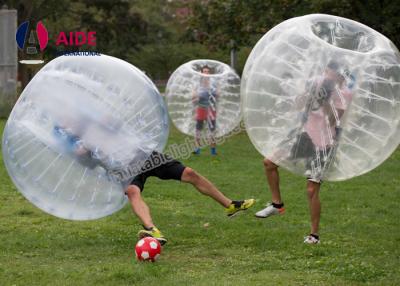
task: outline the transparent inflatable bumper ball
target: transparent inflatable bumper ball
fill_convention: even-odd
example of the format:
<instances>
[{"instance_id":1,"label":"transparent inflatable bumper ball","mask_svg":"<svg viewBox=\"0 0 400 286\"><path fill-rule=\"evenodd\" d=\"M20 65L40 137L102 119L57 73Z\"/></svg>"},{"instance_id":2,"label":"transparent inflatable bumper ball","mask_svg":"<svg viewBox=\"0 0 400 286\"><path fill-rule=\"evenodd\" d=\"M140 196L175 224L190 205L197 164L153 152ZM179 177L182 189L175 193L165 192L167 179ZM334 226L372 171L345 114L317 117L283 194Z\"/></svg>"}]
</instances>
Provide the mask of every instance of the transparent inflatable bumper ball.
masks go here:
<instances>
[{"instance_id":1,"label":"transparent inflatable bumper ball","mask_svg":"<svg viewBox=\"0 0 400 286\"><path fill-rule=\"evenodd\" d=\"M221 137L229 133L239 124L241 117L240 94L240 78L228 65L214 60L194 60L180 66L171 76L167 84L166 93L166 98L169 114L172 121L179 131L187 135L205 138L210 136L217 137Z\"/></svg>"},{"instance_id":2,"label":"transparent inflatable bumper ball","mask_svg":"<svg viewBox=\"0 0 400 286\"><path fill-rule=\"evenodd\" d=\"M114 213L123 207L126 202L124 186L153 151L162 151L168 136L168 119L165 105L156 88L143 72L126 62L110 56L64 56L56 58L47 64L37 73L23 92L13 110L6 124L3 136L3 157L8 172L20 192L35 205L46 212L61 218L76 220L86 220L99 218ZM109 175L116 170L129 170L119 177Z\"/></svg>"},{"instance_id":3,"label":"transparent inflatable bumper ball","mask_svg":"<svg viewBox=\"0 0 400 286\"><path fill-rule=\"evenodd\" d=\"M260 39L252 51L246 63L242 78L241 90L243 102L244 119L247 131L253 144L262 155L293 172L317 180L345 180L365 173L375 168L391 155L400 142L400 54L392 42L383 35L364 25L348 19L327 15L314 14L290 19L276 26Z\"/></svg>"}]
</instances>

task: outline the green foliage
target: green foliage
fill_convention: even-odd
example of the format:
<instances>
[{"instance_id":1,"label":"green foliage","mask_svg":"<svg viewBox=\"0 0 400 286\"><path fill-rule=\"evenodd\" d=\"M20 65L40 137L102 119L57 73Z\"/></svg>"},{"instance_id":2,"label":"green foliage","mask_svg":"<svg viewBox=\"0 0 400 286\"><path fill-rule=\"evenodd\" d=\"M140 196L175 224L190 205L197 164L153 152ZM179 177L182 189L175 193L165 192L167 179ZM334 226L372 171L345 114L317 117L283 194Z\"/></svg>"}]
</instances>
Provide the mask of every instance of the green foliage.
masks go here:
<instances>
[{"instance_id":1,"label":"green foliage","mask_svg":"<svg viewBox=\"0 0 400 286\"><path fill-rule=\"evenodd\" d=\"M138 51L134 51L129 54L129 61L143 70L154 80L166 79L182 64L193 59L210 58L227 61L227 55L216 52L211 53L204 45L190 43L176 44L171 44L165 41L165 42L157 44L142 45Z\"/></svg>"},{"instance_id":2,"label":"green foliage","mask_svg":"<svg viewBox=\"0 0 400 286\"><path fill-rule=\"evenodd\" d=\"M189 20L189 34L194 34L193 40L201 42L212 48L216 47L226 49L230 48L229 44L230 40L234 40L238 46L254 45L259 38L270 29L281 22L290 18L307 14L316 13L322 13L335 15L349 18L358 21L371 27L384 34L388 37L398 46L400 46L400 5L395 1L385 1L379 0L365 1L357 0L353 1L347 0L340 0L336 1L326 0L287 0L281 1L267 0L254 0L250 1L238 0L214 0L214 1L195 1L191 2L193 12L192 16Z\"/></svg>"},{"instance_id":3,"label":"green foliage","mask_svg":"<svg viewBox=\"0 0 400 286\"><path fill-rule=\"evenodd\" d=\"M374 0L369 1L353 0L285 0L281 1L269 0L226 0L198 1L134 0L130 1L122 0L107 1L85 0L58 1L53 0L0 0L0 3L5 3L11 8L18 9L19 22L27 20L43 20L49 31L51 40L45 54L47 60L53 59L59 49L68 50L69 48L55 46L54 40L59 31L97 31L97 46L93 48L85 46L81 49L88 50L92 49L130 61L146 72L154 79L168 79L169 75L182 63L197 58L208 58L229 62L229 51L234 46L238 51L238 65L236 69L240 74L250 50L264 33L279 23L292 17L313 13L326 13L350 18L370 26L390 38L396 45L400 47L400 6L396 1ZM175 12L186 7L190 9L189 18L178 17Z\"/></svg>"},{"instance_id":4,"label":"green foliage","mask_svg":"<svg viewBox=\"0 0 400 286\"><path fill-rule=\"evenodd\" d=\"M322 184L321 198L323 205L321 225L321 245L303 245L302 239L309 231L309 217L305 186L305 179L281 170L282 192L287 210L285 215L266 219L257 219L252 215L270 198L263 170L262 159L250 142L245 133L240 133L218 148L220 154L214 159L209 154L209 149L205 148L200 156L193 156L183 162L213 181L225 194L234 199L254 197L258 201L254 208L232 219L226 217L221 206L195 191L192 185L150 178L143 193L145 201L150 205L154 221L170 241L164 248L159 263L136 263L134 256L136 233L141 227L128 205L117 213L99 220L82 222L62 220L43 213L26 200L15 188L1 164L0 171L0 218L0 285L222 285L400 285L399 256L400 231L398 219L400 212L398 205L400 200L400 148L384 164L368 174L343 182ZM185 137L172 128L169 144L184 142Z\"/></svg>"},{"instance_id":5,"label":"green foliage","mask_svg":"<svg viewBox=\"0 0 400 286\"><path fill-rule=\"evenodd\" d=\"M216 1L207 1L207 5L204 5L203 1L192 1L192 7L193 13L189 21L190 28L189 31L194 34L194 40L207 44L211 48L231 49L230 41L233 39L237 46L253 45L257 39L271 28L283 20L295 15L296 10L301 10L304 5L304 1L288 1L258 0L254 1L218 0Z\"/></svg>"},{"instance_id":6,"label":"green foliage","mask_svg":"<svg viewBox=\"0 0 400 286\"><path fill-rule=\"evenodd\" d=\"M190 60L202 58L216 59L225 62L229 62L229 53L223 47L229 44L229 38L224 33L234 34L238 44L248 43L250 30L231 30L233 23L239 28L244 19L224 23L210 21L211 29L220 30L221 37L227 41L222 45L215 45L211 43L194 43L191 39L196 33L189 29L186 18L178 19L175 14L177 9L187 6L187 3L176 1L166 1L162 0L152 1L139 0L133 1L116 0L111 2L107 1L79 0L66 1L44 1L8 0L9 7L18 9L20 22L30 19L35 20L43 20L50 34L50 41L45 54L48 61L53 58L59 50L72 50L68 47L56 47L55 38L60 31L68 32L73 31L96 31L97 47L82 46L83 51L92 49L130 61L156 80L165 79L180 65ZM251 49L245 48L239 51L238 68L240 72ZM234 0L227 9L231 16L239 12L244 4L236 5ZM218 1L210 3L209 8L219 12ZM246 10L260 8L253 5ZM206 9L207 5L200 5L200 9ZM258 34L267 31L263 28ZM250 38L259 37L252 34ZM265 18L259 18L260 23ZM243 36L243 42L239 38Z\"/></svg>"},{"instance_id":7,"label":"green foliage","mask_svg":"<svg viewBox=\"0 0 400 286\"><path fill-rule=\"evenodd\" d=\"M53 18L48 18L48 25L55 34L61 31L67 32L74 31L96 31L96 47L83 46L81 49L86 50L94 50L120 58L127 59L127 55L130 51L138 49L141 44L145 44L152 41L155 37L154 32L158 27L144 20L143 16L132 8L133 2L128 2L123 0L107 1L80 0L69 2L69 6L64 12L61 17ZM55 50L68 50L71 48L65 47L55 47L54 41L52 47ZM72 50L76 50L75 46Z\"/></svg>"},{"instance_id":8,"label":"green foliage","mask_svg":"<svg viewBox=\"0 0 400 286\"><path fill-rule=\"evenodd\" d=\"M400 6L398 2L385 0L371 0L367 1L357 0L353 1L343 0L336 1L322 0L317 1L311 1L311 7L312 11L316 12L336 15L352 19L353 20L358 21L380 32L389 38L398 47L400 47Z\"/></svg>"},{"instance_id":9,"label":"green foliage","mask_svg":"<svg viewBox=\"0 0 400 286\"><path fill-rule=\"evenodd\" d=\"M16 1L10 0L6 2L9 8L13 8L18 10L18 19L20 23L27 20L37 21L43 20L49 32L50 42L45 54L48 59L54 58L57 51L64 51L81 49L84 50L94 50L124 59L127 59L127 54L133 50L137 50L140 45L151 43L157 40L157 32L165 29L157 22L150 22L145 20L143 15L135 10L136 1L127 1L123 0L105 1L83 0L61 1L50 0L46 1L36 0L32 1L22 0ZM64 32L68 33L74 31L96 31L96 47L84 46L80 48L72 47L56 46L55 41L59 32Z\"/></svg>"}]
</instances>

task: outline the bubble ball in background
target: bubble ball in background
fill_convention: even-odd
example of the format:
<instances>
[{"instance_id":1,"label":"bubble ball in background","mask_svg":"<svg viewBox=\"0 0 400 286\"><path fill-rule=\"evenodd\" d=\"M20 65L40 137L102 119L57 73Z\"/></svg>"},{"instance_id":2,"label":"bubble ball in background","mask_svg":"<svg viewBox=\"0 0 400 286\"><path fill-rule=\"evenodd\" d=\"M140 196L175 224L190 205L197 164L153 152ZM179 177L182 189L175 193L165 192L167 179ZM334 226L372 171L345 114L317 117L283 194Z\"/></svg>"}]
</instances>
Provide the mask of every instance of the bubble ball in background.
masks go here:
<instances>
[{"instance_id":1,"label":"bubble ball in background","mask_svg":"<svg viewBox=\"0 0 400 286\"><path fill-rule=\"evenodd\" d=\"M172 121L179 131L187 135L196 136L196 125L200 119L203 125L201 137L206 138L211 130L215 133L213 136L218 137L224 136L234 129L239 124L241 117L240 94L240 78L228 65L214 60L194 60L180 66L171 76L167 83L166 92L166 98L169 114ZM208 73L204 72L203 68L207 69Z\"/></svg>"},{"instance_id":2,"label":"bubble ball in background","mask_svg":"<svg viewBox=\"0 0 400 286\"><path fill-rule=\"evenodd\" d=\"M271 29L256 45L247 60L243 74L241 87L244 119L247 131L253 144L262 155L295 173L314 178L334 181L346 179L363 174L375 168L391 155L400 142L400 53L391 41L381 34L362 24L348 19L328 15L314 14L290 19Z\"/></svg>"},{"instance_id":3,"label":"bubble ball in background","mask_svg":"<svg viewBox=\"0 0 400 286\"><path fill-rule=\"evenodd\" d=\"M139 70L125 61L105 55L99 56L64 56L56 58L44 66L34 77L23 91L8 120L3 135L3 157L7 170L18 189L29 201L46 212L61 218L76 220L86 220L99 218L114 213L123 207L126 202L123 183L108 176L110 170L132 166L141 167L142 162L147 159L153 150L162 151L167 140L169 128L166 108L160 95L153 83Z\"/></svg>"}]
</instances>

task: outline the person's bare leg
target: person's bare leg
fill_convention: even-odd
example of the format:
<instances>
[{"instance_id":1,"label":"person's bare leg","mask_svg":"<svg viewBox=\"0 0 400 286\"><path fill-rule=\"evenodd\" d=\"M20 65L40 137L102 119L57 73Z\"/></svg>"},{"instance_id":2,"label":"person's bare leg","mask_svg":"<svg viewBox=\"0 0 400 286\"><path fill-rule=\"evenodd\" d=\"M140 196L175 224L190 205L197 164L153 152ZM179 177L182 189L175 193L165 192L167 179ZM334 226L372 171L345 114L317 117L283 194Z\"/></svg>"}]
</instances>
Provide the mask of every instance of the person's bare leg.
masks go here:
<instances>
[{"instance_id":1,"label":"person's bare leg","mask_svg":"<svg viewBox=\"0 0 400 286\"><path fill-rule=\"evenodd\" d=\"M197 146L195 147L199 148L200 146L200 134L201 130L196 129L195 134L195 141Z\"/></svg>"},{"instance_id":2,"label":"person's bare leg","mask_svg":"<svg viewBox=\"0 0 400 286\"><path fill-rule=\"evenodd\" d=\"M212 131L211 136L211 140L210 140L211 142L210 147L212 148L216 148L215 132L216 131Z\"/></svg>"},{"instance_id":3,"label":"person's bare leg","mask_svg":"<svg viewBox=\"0 0 400 286\"><path fill-rule=\"evenodd\" d=\"M311 220L311 234L313 234L318 235L320 219L321 210L321 206L319 196L320 187L320 183L313 182L311 181L307 181L307 192L309 204Z\"/></svg>"},{"instance_id":4,"label":"person's bare leg","mask_svg":"<svg viewBox=\"0 0 400 286\"><path fill-rule=\"evenodd\" d=\"M209 139L210 137L209 143L211 148L216 148L216 142L215 138L216 132L216 120L213 120L209 118L207 120L208 127Z\"/></svg>"},{"instance_id":5,"label":"person's bare leg","mask_svg":"<svg viewBox=\"0 0 400 286\"><path fill-rule=\"evenodd\" d=\"M211 138L210 142L211 140L210 144L211 142L210 147L212 148L216 148L216 142L215 137L216 133L215 129L210 132L211 134Z\"/></svg>"},{"instance_id":6,"label":"person's bare leg","mask_svg":"<svg viewBox=\"0 0 400 286\"><path fill-rule=\"evenodd\" d=\"M198 191L204 195L209 196L218 202L225 207L229 207L232 202L233 201L229 199L223 194L208 180L189 167L186 167L182 175L181 180L182 182L186 182L192 184Z\"/></svg>"},{"instance_id":7,"label":"person's bare leg","mask_svg":"<svg viewBox=\"0 0 400 286\"><path fill-rule=\"evenodd\" d=\"M199 123L203 121L201 120L197 120L196 123L195 138L196 146L197 144L196 148L200 148L201 146L201 133L203 128L202 124L205 124L203 123Z\"/></svg>"},{"instance_id":8,"label":"person's bare leg","mask_svg":"<svg viewBox=\"0 0 400 286\"><path fill-rule=\"evenodd\" d=\"M142 223L145 228L149 228L154 227L149 208L142 198L140 188L135 185L129 185L125 191L127 195L131 205L133 211L136 215L142 222Z\"/></svg>"},{"instance_id":9,"label":"person's bare leg","mask_svg":"<svg viewBox=\"0 0 400 286\"><path fill-rule=\"evenodd\" d=\"M263 162L264 162L264 164L265 172L270 189L272 198L271 199L273 203L278 204L282 203L282 202L279 185L279 175L278 166L271 161L265 158Z\"/></svg>"}]
</instances>

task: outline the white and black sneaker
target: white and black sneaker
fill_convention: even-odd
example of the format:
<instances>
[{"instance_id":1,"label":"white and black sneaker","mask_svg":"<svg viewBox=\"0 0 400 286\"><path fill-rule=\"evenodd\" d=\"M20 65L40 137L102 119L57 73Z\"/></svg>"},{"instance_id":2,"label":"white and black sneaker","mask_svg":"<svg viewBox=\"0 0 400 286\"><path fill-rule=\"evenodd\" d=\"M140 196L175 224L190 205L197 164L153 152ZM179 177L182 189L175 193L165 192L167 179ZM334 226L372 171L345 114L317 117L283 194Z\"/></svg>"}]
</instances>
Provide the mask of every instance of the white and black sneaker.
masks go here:
<instances>
[{"instance_id":1,"label":"white and black sneaker","mask_svg":"<svg viewBox=\"0 0 400 286\"><path fill-rule=\"evenodd\" d=\"M277 205L273 203L267 203L266 208L263 209L257 212L255 215L258 218L266 218L273 215L279 215L284 213L285 211L284 207L283 209L283 204Z\"/></svg>"},{"instance_id":2,"label":"white and black sneaker","mask_svg":"<svg viewBox=\"0 0 400 286\"><path fill-rule=\"evenodd\" d=\"M311 234L309 235L304 238L304 243L307 244L319 244L320 242L319 236L314 234Z\"/></svg>"}]
</instances>

